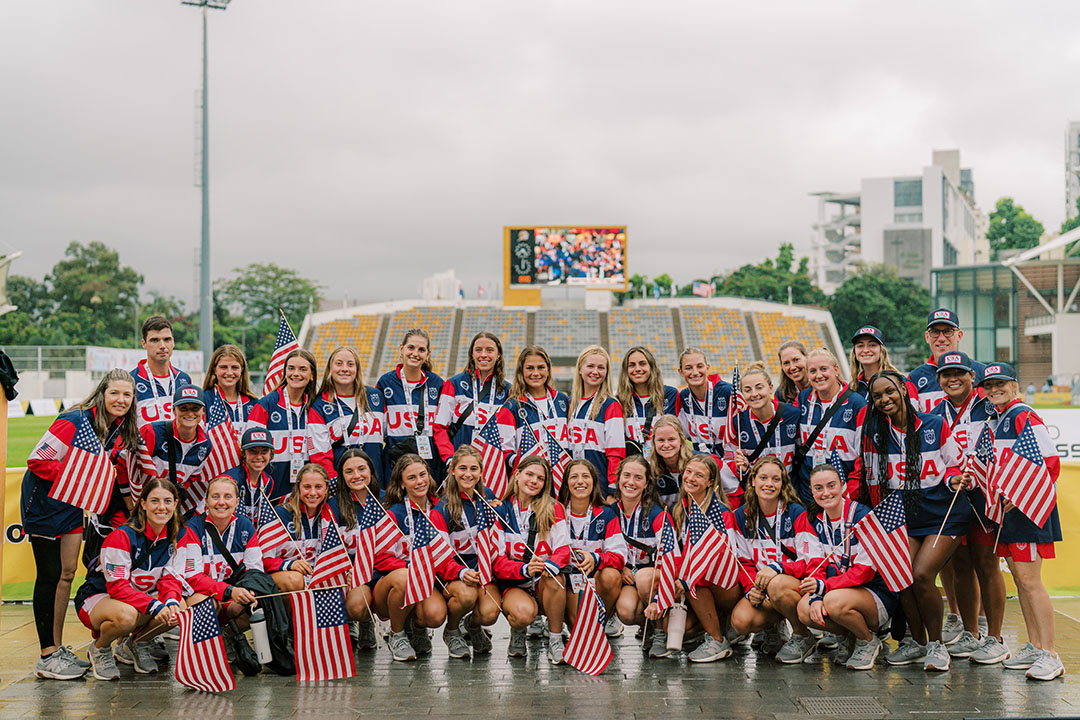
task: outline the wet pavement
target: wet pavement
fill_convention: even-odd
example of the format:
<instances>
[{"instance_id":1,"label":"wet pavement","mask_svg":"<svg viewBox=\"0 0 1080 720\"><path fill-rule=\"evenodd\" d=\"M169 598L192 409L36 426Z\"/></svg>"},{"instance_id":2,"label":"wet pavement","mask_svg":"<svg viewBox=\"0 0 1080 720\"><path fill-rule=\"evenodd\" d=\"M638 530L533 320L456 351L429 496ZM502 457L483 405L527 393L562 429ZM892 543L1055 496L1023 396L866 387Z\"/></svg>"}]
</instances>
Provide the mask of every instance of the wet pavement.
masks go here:
<instances>
[{"instance_id":1,"label":"wet pavement","mask_svg":"<svg viewBox=\"0 0 1080 720\"><path fill-rule=\"evenodd\" d=\"M156 675L135 676L131 668L121 665L121 680L112 683L88 679L65 682L38 680L31 673L37 649L30 607L6 604L0 615L0 718L162 717L263 719L296 716L326 718L394 717L475 718L712 718L909 718L1080 717L1080 621L1080 600L1057 601L1057 645L1070 675L1047 684L1027 680L1022 673L955 660L950 673L924 673L920 667L892 668L881 666L871 672L854 672L830 665L781 666L743 645L731 659L707 665L690 664L684 657L649 661L630 629L614 642L615 659L600 678L590 678L567 666L552 667L547 660L544 641L530 640L528 658L511 660L504 657L509 628L502 620L494 627L494 653L468 661L450 660L436 631L432 656L415 663L393 663L386 648L357 654L357 678L299 687L294 679L266 674L251 679L238 674L236 690L216 696L188 690L174 682L170 665ZM1009 600L1005 636L1012 649L1020 648L1023 630L1017 601ZM84 657L89 634L76 623L69 622L66 640Z\"/></svg>"}]
</instances>

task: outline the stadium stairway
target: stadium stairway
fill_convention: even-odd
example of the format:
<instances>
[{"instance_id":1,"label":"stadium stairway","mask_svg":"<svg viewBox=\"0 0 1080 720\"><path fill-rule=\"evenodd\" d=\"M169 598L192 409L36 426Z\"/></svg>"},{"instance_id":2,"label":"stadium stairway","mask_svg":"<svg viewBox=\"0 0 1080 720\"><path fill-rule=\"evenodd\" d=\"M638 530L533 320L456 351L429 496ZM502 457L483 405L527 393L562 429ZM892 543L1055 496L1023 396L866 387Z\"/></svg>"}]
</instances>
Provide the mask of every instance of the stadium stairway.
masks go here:
<instances>
[{"instance_id":1,"label":"stadium stairway","mask_svg":"<svg viewBox=\"0 0 1080 720\"><path fill-rule=\"evenodd\" d=\"M600 346L611 352L608 320L608 312L598 312L598 318L599 330Z\"/></svg>"},{"instance_id":2,"label":"stadium stairway","mask_svg":"<svg viewBox=\"0 0 1080 720\"><path fill-rule=\"evenodd\" d=\"M755 349L758 357L765 358L765 350L758 333L756 325L753 318L753 313L744 311L743 315L749 337L751 343L751 347ZM766 364L769 364L766 359Z\"/></svg>"},{"instance_id":3,"label":"stadium stairway","mask_svg":"<svg viewBox=\"0 0 1080 720\"><path fill-rule=\"evenodd\" d=\"M450 377L457 373L457 368L464 368L466 359L463 355L459 361L458 354L460 352L461 344L460 337L463 311L460 308L455 310L452 323L451 338L451 342L446 377Z\"/></svg>"},{"instance_id":4,"label":"stadium stairway","mask_svg":"<svg viewBox=\"0 0 1080 720\"><path fill-rule=\"evenodd\" d=\"M386 342L390 323L390 314L385 314L381 316L380 327L371 364L371 368L368 372L375 375L373 378L369 378L369 382L377 382L380 377L376 374L382 366L382 357L384 346Z\"/></svg>"},{"instance_id":5,"label":"stadium stairway","mask_svg":"<svg viewBox=\"0 0 1080 720\"><path fill-rule=\"evenodd\" d=\"M674 337L676 354L681 353L686 346L683 334L680 312L677 306L672 306L670 310L672 319L672 329Z\"/></svg>"},{"instance_id":6,"label":"stadium stairway","mask_svg":"<svg viewBox=\"0 0 1080 720\"><path fill-rule=\"evenodd\" d=\"M526 313L526 331L525 335L526 339L526 346L530 346L535 344L536 332L536 313L532 312Z\"/></svg>"}]
</instances>

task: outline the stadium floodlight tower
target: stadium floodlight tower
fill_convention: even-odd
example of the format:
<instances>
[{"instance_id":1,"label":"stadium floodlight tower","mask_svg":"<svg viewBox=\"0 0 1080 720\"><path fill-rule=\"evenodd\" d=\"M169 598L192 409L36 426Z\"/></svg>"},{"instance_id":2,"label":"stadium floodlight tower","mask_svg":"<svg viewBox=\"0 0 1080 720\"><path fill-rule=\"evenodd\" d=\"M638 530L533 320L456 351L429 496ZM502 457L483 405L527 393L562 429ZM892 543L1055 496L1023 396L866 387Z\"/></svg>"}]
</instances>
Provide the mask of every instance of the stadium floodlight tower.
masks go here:
<instances>
[{"instance_id":1,"label":"stadium floodlight tower","mask_svg":"<svg viewBox=\"0 0 1080 720\"><path fill-rule=\"evenodd\" d=\"M200 182L202 194L201 239L199 348L203 354L204 362L208 362L213 349L213 319L210 274L209 199L208 174L208 79L207 48L208 44L207 25L208 9L225 10L231 0L181 0L182 4L202 7L203 35L202 74L201 131L201 175Z\"/></svg>"}]
</instances>

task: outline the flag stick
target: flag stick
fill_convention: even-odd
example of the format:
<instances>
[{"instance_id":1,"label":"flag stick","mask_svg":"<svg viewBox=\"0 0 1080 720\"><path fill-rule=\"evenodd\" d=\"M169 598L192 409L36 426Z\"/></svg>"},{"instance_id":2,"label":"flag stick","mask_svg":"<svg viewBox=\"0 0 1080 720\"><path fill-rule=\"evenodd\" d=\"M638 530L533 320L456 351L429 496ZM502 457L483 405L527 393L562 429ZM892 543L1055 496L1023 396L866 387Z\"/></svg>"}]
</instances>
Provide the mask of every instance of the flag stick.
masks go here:
<instances>
[{"instance_id":1,"label":"flag stick","mask_svg":"<svg viewBox=\"0 0 1080 720\"><path fill-rule=\"evenodd\" d=\"M823 567L841 546L843 546L855 531L854 524L852 527L839 544L835 546L815 568L815 569L808 574L807 577L811 577Z\"/></svg>"},{"instance_id":2,"label":"flag stick","mask_svg":"<svg viewBox=\"0 0 1080 720\"><path fill-rule=\"evenodd\" d=\"M726 530L721 530L714 525L712 526L724 537L724 544L729 554L731 554L735 564L753 585L753 578L750 577L748 572L742 565L732 549L727 537ZM688 493L687 495L695 504L702 513L708 520L708 517L705 513L700 504ZM711 518L709 521L712 524Z\"/></svg>"},{"instance_id":3,"label":"flag stick","mask_svg":"<svg viewBox=\"0 0 1080 720\"><path fill-rule=\"evenodd\" d=\"M650 581L650 587L648 595L649 601L652 602L653 589L655 585L657 575L659 571L658 567L654 563L652 577ZM642 627L642 642L641 646L644 650L647 633L648 618L646 615L645 621Z\"/></svg>"},{"instance_id":4,"label":"flag stick","mask_svg":"<svg viewBox=\"0 0 1080 720\"><path fill-rule=\"evenodd\" d=\"M287 526L286 529L286 534L291 542L299 557L299 559L304 559L303 553L301 548L288 532ZM273 506L260 485L259 491L260 496L267 504L273 512ZM280 523L280 518L277 519Z\"/></svg>"},{"instance_id":5,"label":"flag stick","mask_svg":"<svg viewBox=\"0 0 1080 720\"><path fill-rule=\"evenodd\" d=\"M941 535L953 507L962 489L958 488L954 493L940 528L931 546L935 547Z\"/></svg>"},{"instance_id":6,"label":"flag stick","mask_svg":"<svg viewBox=\"0 0 1080 720\"><path fill-rule=\"evenodd\" d=\"M545 570L560 587L564 590L567 589L555 574L545 567ZM477 497L489 508L494 512L494 509L482 495L477 494ZM496 511L495 516L508 532L510 529ZM528 550L535 556L536 552L535 549L523 543Z\"/></svg>"},{"instance_id":7,"label":"flag stick","mask_svg":"<svg viewBox=\"0 0 1080 720\"><path fill-rule=\"evenodd\" d=\"M258 599L283 596L305 592L311 590L342 589L346 589L348 586L344 584L338 585L315 588L306 588L299 590L287 591L255 596Z\"/></svg>"}]
</instances>

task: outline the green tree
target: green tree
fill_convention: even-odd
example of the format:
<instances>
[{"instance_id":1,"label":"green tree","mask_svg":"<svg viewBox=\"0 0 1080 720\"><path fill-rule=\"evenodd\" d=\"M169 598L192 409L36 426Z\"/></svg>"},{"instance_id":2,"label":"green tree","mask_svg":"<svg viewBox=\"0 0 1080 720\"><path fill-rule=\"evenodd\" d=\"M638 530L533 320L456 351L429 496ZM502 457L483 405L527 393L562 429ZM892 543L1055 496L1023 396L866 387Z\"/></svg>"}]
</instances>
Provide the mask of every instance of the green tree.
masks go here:
<instances>
[{"instance_id":1,"label":"green tree","mask_svg":"<svg viewBox=\"0 0 1080 720\"><path fill-rule=\"evenodd\" d=\"M1070 218L1066 218L1061 225L1060 233L1063 234L1079 227L1080 227L1080 198L1079 196L1076 203L1078 214ZM1072 246L1074 249L1079 246L1074 242Z\"/></svg>"},{"instance_id":2,"label":"green tree","mask_svg":"<svg viewBox=\"0 0 1080 720\"><path fill-rule=\"evenodd\" d=\"M133 324L132 318L143 276L131 268L122 265L117 252L100 242L91 242L87 246L74 241L67 247L64 258L56 263L45 279L54 306L50 312L56 321L69 328L75 342L122 343L130 342ZM80 334L79 327L86 329Z\"/></svg>"},{"instance_id":3,"label":"green tree","mask_svg":"<svg viewBox=\"0 0 1080 720\"><path fill-rule=\"evenodd\" d=\"M991 249L991 260L997 260L1000 252L1004 250L1033 248L1037 246L1044 231L1044 226L1030 215L1010 197L1003 197L997 201L995 209L989 216L989 224L987 236Z\"/></svg>"},{"instance_id":4,"label":"green tree","mask_svg":"<svg viewBox=\"0 0 1080 720\"><path fill-rule=\"evenodd\" d=\"M662 298L671 296L671 290L673 283L672 278L666 273L665 273L654 278L652 282L660 288Z\"/></svg>"},{"instance_id":5,"label":"green tree","mask_svg":"<svg viewBox=\"0 0 1080 720\"><path fill-rule=\"evenodd\" d=\"M930 309L930 296L928 290L909 279L900 278L895 269L882 265L870 265L847 277L829 300L829 307L842 342L846 343L859 326L870 324L880 328L892 353L908 346L921 353L924 342L925 318Z\"/></svg>"},{"instance_id":6,"label":"green tree","mask_svg":"<svg viewBox=\"0 0 1080 720\"><path fill-rule=\"evenodd\" d=\"M718 287L718 294L767 300L787 303L790 289L792 303L803 305L823 305L826 299L824 294L814 283L809 274L809 259L805 257L796 262L792 243L783 243L775 261L768 258L756 265L744 265L725 277Z\"/></svg>"}]
</instances>

